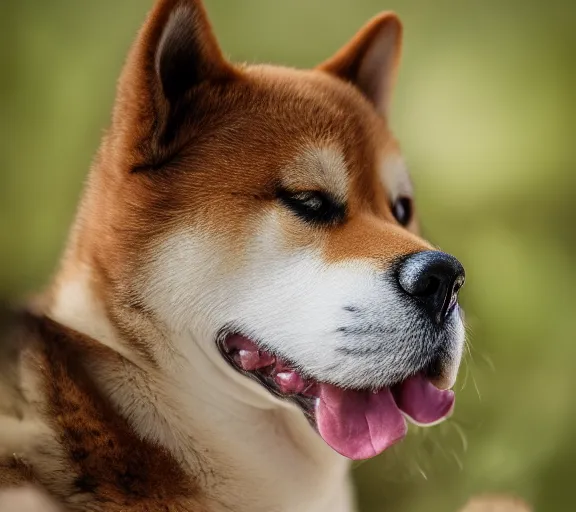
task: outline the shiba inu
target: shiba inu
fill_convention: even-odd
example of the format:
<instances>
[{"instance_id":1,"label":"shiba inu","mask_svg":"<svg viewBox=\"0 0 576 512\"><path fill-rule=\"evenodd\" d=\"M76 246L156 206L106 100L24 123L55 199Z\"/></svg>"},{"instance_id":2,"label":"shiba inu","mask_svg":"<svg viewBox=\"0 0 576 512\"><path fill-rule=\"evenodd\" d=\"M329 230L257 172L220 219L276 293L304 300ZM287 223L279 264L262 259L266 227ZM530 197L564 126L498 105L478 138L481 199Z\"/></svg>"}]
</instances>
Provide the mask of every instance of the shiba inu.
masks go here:
<instances>
[{"instance_id":1,"label":"shiba inu","mask_svg":"<svg viewBox=\"0 0 576 512\"><path fill-rule=\"evenodd\" d=\"M393 13L378 14L340 51L311 71L264 65L236 65L224 59L200 0L158 0L137 38L121 75L112 121L93 166L60 268L50 288L17 320L5 342L10 378L2 381L0 429L0 484L5 487L36 484L67 511L255 511L342 512L354 510L348 461L373 457L406 436L406 420L431 426L449 416L454 404L453 386L461 357L464 330L457 299L465 275L460 262L419 237L411 183L397 142L388 126L388 113L401 50L401 23Z\"/></svg>"}]
</instances>

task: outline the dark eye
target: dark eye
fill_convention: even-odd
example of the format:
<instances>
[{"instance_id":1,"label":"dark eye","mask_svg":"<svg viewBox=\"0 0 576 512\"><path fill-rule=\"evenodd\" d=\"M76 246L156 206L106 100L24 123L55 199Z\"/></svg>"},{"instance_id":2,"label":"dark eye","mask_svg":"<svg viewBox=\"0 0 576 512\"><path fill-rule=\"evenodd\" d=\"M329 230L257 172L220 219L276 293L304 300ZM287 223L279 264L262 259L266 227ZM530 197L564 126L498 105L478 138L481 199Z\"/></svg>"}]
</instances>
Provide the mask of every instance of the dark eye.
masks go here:
<instances>
[{"instance_id":1,"label":"dark eye","mask_svg":"<svg viewBox=\"0 0 576 512\"><path fill-rule=\"evenodd\" d=\"M410 222L412 218L413 214L413 210L412 199L408 197L403 196L397 198L392 205L392 212L397 221L403 226L407 226Z\"/></svg>"},{"instance_id":2,"label":"dark eye","mask_svg":"<svg viewBox=\"0 0 576 512\"><path fill-rule=\"evenodd\" d=\"M285 190L278 191L278 197L284 205L304 221L317 224L335 224L343 221L346 214L346 210L345 205L334 200L322 191L304 191L292 192Z\"/></svg>"}]
</instances>

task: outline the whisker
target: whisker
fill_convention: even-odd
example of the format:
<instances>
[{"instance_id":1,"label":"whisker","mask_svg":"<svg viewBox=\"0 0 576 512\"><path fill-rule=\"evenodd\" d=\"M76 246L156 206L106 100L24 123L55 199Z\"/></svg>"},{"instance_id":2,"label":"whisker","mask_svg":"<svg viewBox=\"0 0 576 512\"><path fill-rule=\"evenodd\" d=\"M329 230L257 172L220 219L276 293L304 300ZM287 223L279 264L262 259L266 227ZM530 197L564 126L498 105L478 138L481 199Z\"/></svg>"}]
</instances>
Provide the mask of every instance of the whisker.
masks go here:
<instances>
[{"instance_id":1,"label":"whisker","mask_svg":"<svg viewBox=\"0 0 576 512\"><path fill-rule=\"evenodd\" d=\"M465 434L462 428L456 421L452 421L451 423L454 428L458 434L462 444L462 449L465 454L468 450L468 442Z\"/></svg>"},{"instance_id":2,"label":"whisker","mask_svg":"<svg viewBox=\"0 0 576 512\"><path fill-rule=\"evenodd\" d=\"M474 376L473 372L471 372L472 381L477 394L478 398L481 403L482 400L482 396L479 389L476 379Z\"/></svg>"},{"instance_id":3,"label":"whisker","mask_svg":"<svg viewBox=\"0 0 576 512\"><path fill-rule=\"evenodd\" d=\"M481 353L480 352L480 357L485 361L491 371L494 372L496 371L495 365L493 361L487 354Z\"/></svg>"},{"instance_id":4,"label":"whisker","mask_svg":"<svg viewBox=\"0 0 576 512\"><path fill-rule=\"evenodd\" d=\"M468 382L469 371L469 364L467 359L465 359L464 362L465 366L465 370L464 377L463 381L460 387L460 391L463 391L465 388Z\"/></svg>"},{"instance_id":5,"label":"whisker","mask_svg":"<svg viewBox=\"0 0 576 512\"><path fill-rule=\"evenodd\" d=\"M417 470L421 475L424 479L424 480L428 480L427 474L424 471L419 464L416 464L416 468Z\"/></svg>"},{"instance_id":6,"label":"whisker","mask_svg":"<svg viewBox=\"0 0 576 512\"><path fill-rule=\"evenodd\" d=\"M451 453L458 466L460 471L462 471L464 470L464 466L461 459L460 458L455 451L451 450L450 454Z\"/></svg>"}]
</instances>

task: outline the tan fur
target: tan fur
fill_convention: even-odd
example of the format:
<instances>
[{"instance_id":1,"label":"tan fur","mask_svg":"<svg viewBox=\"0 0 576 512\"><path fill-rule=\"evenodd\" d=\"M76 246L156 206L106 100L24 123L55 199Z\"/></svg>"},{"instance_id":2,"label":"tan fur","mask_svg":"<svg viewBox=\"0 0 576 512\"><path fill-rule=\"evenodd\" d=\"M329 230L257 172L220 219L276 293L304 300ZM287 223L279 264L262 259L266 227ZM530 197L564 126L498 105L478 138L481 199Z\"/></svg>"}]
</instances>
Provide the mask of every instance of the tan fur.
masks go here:
<instances>
[{"instance_id":1,"label":"tan fur","mask_svg":"<svg viewBox=\"0 0 576 512\"><path fill-rule=\"evenodd\" d=\"M26 487L14 488L0 491L0 509L4 512L58 512L62 510L52 499L35 487L25 486Z\"/></svg>"}]
</instances>

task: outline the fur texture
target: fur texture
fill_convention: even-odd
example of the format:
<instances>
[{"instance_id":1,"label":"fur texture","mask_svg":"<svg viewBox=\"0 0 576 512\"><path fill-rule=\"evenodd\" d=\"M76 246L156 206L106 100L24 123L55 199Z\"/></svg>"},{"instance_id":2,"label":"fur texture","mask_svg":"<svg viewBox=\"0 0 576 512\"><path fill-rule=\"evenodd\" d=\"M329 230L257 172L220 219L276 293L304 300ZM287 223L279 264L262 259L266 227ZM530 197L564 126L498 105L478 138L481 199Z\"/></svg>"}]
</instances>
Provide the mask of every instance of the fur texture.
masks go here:
<instances>
[{"instance_id":1,"label":"fur texture","mask_svg":"<svg viewBox=\"0 0 576 512\"><path fill-rule=\"evenodd\" d=\"M374 389L393 384L434 363L441 387L453 385L461 353L464 326L455 312L440 329L397 287L394 271L407 255L434 248L419 236L415 215L400 224L392 207L400 197L412 205L412 188L398 146L386 119L400 55L401 25L396 15L387 12L374 18L337 54L314 70L229 64L223 57L199 0L158 0L133 46L120 79L112 123L93 166L60 270L36 309L19 321L18 350L8 347L11 378L1 386L0 484L36 483L68 510L113 511L250 511L347 512L353 509L347 460L327 447L295 405L278 399L228 366L216 344L222 332L240 331L292 363L306 376L347 388Z\"/></svg>"}]
</instances>

